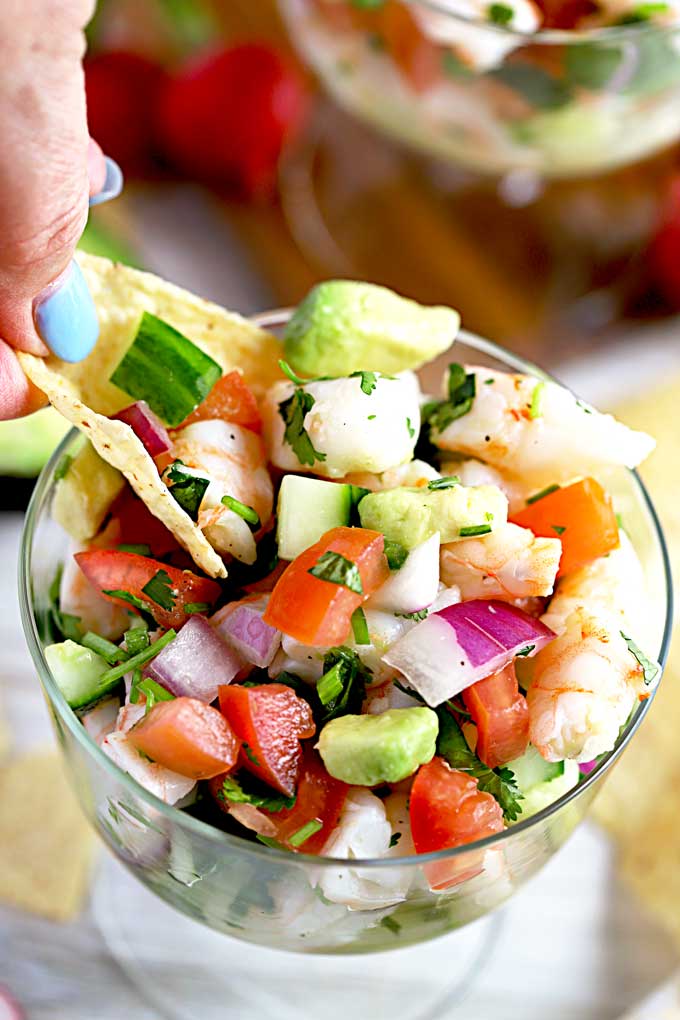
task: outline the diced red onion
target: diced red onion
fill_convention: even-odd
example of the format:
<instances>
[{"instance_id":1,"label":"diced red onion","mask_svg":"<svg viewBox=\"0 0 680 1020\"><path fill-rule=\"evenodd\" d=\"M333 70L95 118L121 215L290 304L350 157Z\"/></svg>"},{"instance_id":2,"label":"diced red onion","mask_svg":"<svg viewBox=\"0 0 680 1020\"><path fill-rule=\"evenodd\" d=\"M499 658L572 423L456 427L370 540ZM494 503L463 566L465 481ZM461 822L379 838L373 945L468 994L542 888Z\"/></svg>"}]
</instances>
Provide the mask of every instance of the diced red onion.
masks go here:
<instances>
[{"instance_id":1,"label":"diced red onion","mask_svg":"<svg viewBox=\"0 0 680 1020\"><path fill-rule=\"evenodd\" d=\"M596 767L598 763L598 759L594 759L587 762L583 762L579 763L579 769L582 775L589 775Z\"/></svg>"},{"instance_id":2,"label":"diced red onion","mask_svg":"<svg viewBox=\"0 0 680 1020\"><path fill-rule=\"evenodd\" d=\"M281 643L281 632L264 622L263 615L266 608L266 600L259 599L240 603L234 607L226 606L211 618L211 624L220 636L232 646L245 661L266 669L272 661Z\"/></svg>"},{"instance_id":3,"label":"diced red onion","mask_svg":"<svg viewBox=\"0 0 680 1020\"><path fill-rule=\"evenodd\" d=\"M11 994L7 986L0 984L0 1020L25 1020L25 1014Z\"/></svg>"},{"instance_id":4,"label":"diced red onion","mask_svg":"<svg viewBox=\"0 0 680 1020\"><path fill-rule=\"evenodd\" d=\"M244 665L233 648L221 639L205 618L194 614L181 629L177 637L144 667L144 674L151 677L176 696L189 696L210 704L217 697L219 685L229 684Z\"/></svg>"},{"instance_id":5,"label":"diced red onion","mask_svg":"<svg viewBox=\"0 0 680 1020\"><path fill-rule=\"evenodd\" d=\"M477 599L449 606L432 614L393 645L383 657L383 661L403 674L414 689L434 708L476 682L502 669L520 651L529 648L532 656L556 636L545 624L512 605L498 600Z\"/></svg>"},{"instance_id":6,"label":"diced red onion","mask_svg":"<svg viewBox=\"0 0 680 1020\"><path fill-rule=\"evenodd\" d=\"M171 450L172 444L168 433L161 421L150 408L146 402L142 400L132 404L111 416L114 420L119 420L129 425L143 444L152 458Z\"/></svg>"},{"instance_id":7,"label":"diced red onion","mask_svg":"<svg viewBox=\"0 0 680 1020\"><path fill-rule=\"evenodd\" d=\"M229 813L241 824L245 827L263 836L272 837L276 834L276 826L268 817L251 804L243 803L230 803L228 807Z\"/></svg>"}]
</instances>

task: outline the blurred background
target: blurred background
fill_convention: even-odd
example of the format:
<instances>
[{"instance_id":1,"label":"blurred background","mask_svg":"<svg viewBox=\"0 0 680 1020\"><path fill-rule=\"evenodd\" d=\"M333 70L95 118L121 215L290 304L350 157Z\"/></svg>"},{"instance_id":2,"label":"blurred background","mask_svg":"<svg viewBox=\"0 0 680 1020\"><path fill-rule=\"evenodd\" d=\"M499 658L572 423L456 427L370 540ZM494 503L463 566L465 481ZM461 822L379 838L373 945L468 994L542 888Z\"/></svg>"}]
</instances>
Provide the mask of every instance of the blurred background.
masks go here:
<instances>
[{"instance_id":1,"label":"blurred background","mask_svg":"<svg viewBox=\"0 0 680 1020\"><path fill-rule=\"evenodd\" d=\"M667 529L673 562L680 568L676 410L680 389L680 28L622 30L620 38L573 43L557 33L499 49L497 37L487 40L493 67L482 53L471 72L447 42L446 14L434 34L425 33L411 3L390 0L101 0L89 30L85 73L91 134L124 170L126 185L120 200L93 209L81 247L154 272L244 314L297 302L314 282L332 275L370 279L422 301L458 307L465 326L541 363L586 397L656 435L660 444L645 473ZM675 973L680 943L679 879L680 825L656 819L650 809L680 779L675 655L648 723L612 780L598 816L602 827L586 826L512 908L500 933L498 950L461 1015L473 1020L489 1017L615 1020ZM86 880L58 921L38 896L28 913L0 905L0 979L22 997L29 1020L151 1017L108 957L88 914ZM16 556L21 516L35 477L64 429L57 415L48 409L25 421L0 424L1 550L10 568ZM42 745L49 733L21 637L10 569L0 595L0 640L5 650L2 680L15 753ZM660 1019L679 1007L673 981L641 1016ZM550 943L552 949L538 976L532 946ZM74 953L88 960L88 977L74 980ZM3 866L3 817L0 803L0 871ZM68 857L67 837L56 848Z\"/></svg>"}]
</instances>

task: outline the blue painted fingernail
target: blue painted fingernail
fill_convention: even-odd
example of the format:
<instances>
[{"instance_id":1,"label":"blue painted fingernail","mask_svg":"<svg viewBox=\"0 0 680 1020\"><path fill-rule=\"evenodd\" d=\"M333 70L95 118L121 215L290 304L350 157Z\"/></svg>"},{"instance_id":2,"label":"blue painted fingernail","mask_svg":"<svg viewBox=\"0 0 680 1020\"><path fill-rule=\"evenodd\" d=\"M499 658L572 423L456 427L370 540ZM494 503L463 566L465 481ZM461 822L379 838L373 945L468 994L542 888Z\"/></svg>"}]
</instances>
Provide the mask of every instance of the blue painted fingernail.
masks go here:
<instances>
[{"instance_id":1,"label":"blue painted fingernail","mask_svg":"<svg viewBox=\"0 0 680 1020\"><path fill-rule=\"evenodd\" d=\"M99 334L99 326L94 303L81 270L73 259L66 270L35 299L33 312L36 330L44 342L56 356L68 362L78 362L85 358L93 349Z\"/></svg>"},{"instance_id":2,"label":"blue painted fingernail","mask_svg":"<svg viewBox=\"0 0 680 1020\"><path fill-rule=\"evenodd\" d=\"M90 197L89 202L90 207L98 205L115 198L121 193L124 181L123 174L119 166L114 160L107 156L105 157L106 171L106 175L104 184L101 190L96 194Z\"/></svg>"}]
</instances>

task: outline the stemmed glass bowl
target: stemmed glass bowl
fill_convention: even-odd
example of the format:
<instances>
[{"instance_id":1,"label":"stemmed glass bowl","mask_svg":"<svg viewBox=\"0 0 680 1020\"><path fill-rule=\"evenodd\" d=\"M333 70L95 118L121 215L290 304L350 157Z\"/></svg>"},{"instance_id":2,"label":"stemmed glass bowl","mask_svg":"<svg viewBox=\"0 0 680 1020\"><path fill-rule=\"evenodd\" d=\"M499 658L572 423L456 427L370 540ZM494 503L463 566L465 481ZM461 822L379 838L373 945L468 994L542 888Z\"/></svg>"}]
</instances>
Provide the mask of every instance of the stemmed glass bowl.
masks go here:
<instances>
[{"instance_id":1,"label":"stemmed glass bowl","mask_svg":"<svg viewBox=\"0 0 680 1020\"><path fill-rule=\"evenodd\" d=\"M599 173L640 160L672 143L680 134L680 18L664 24L624 22L614 27L567 30L547 29L525 34L506 25L453 13L444 0L388 0L383 4L353 4L351 0L280 0L280 7L294 43L340 105L386 132L433 156L451 160L458 165L487 175L526 170L544 179ZM471 66L461 54L477 55Z\"/></svg>"},{"instance_id":2,"label":"stemmed glass bowl","mask_svg":"<svg viewBox=\"0 0 680 1020\"><path fill-rule=\"evenodd\" d=\"M552 857L583 818L609 772L649 710L651 699L639 704L616 745L575 788L536 815L474 845L418 856L371 860L336 860L280 851L231 835L159 800L113 763L91 739L63 698L44 657L41 622L56 569L67 554L68 538L50 517L57 463L78 441L75 429L66 437L39 478L27 515L20 559L19 593L24 631L76 792L87 816L110 851L133 877L180 914L158 907L164 919L148 934L157 901L119 870L104 909L107 925L117 913L127 963L138 961L153 941L176 954L179 940L185 939L184 961L212 928L210 951L201 949L194 967L203 966L202 996L223 1004L212 1013L202 1005L202 1018L244 1015L227 1009L242 961L252 967L259 960L274 960L300 999L289 1013L270 986L275 964L267 964L248 985L246 1000L257 1004L262 1016L344 1016L346 1000L328 1000L324 974L338 960L318 960L318 982L310 986L313 965L308 954L367 954L423 943L459 929L499 907ZM663 536L651 502L636 473L615 468L602 475L645 569L654 632L647 637L649 653L665 661L671 626L671 577ZM365 1003L380 985L380 1005L372 1001L370 1016L421 1017L435 990L440 998L452 990L455 951L429 988L409 1004L385 986L367 980L369 964L347 956L342 987L361 979ZM462 332L452 352L456 360L545 376L539 369L487 341ZM200 1013L182 1010L176 983L166 975L152 984L169 1016L196 1016ZM432 892L427 879L436 865L470 877L442 891ZM433 392L449 356L445 355L422 373L423 388ZM288 311L260 315L258 323L276 331L287 322ZM407 961L417 949L387 955ZM463 946L473 936L463 932L455 936ZM342 902L348 889L353 899L352 910ZM139 980L150 990L147 971Z\"/></svg>"}]
</instances>

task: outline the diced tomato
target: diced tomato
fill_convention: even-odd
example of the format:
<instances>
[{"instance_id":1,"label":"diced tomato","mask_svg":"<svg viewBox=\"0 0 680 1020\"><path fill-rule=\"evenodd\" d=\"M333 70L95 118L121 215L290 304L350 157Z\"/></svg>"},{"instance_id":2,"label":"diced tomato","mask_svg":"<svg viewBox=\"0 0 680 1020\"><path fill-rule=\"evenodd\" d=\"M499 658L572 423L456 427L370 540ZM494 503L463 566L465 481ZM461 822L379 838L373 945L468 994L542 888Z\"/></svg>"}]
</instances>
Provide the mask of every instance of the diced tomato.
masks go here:
<instances>
[{"instance_id":1,"label":"diced tomato","mask_svg":"<svg viewBox=\"0 0 680 1020\"><path fill-rule=\"evenodd\" d=\"M134 611L134 606L129 600L106 593L113 591L123 591L142 601L157 623L164 628L181 627L189 617L184 608L188 603L214 603L221 593L220 585L211 579L200 577L188 570L181 570L168 564L140 555L109 549L93 549L75 554L75 559L90 583L112 602ZM167 598L174 603L171 609L165 608L152 598L142 589L162 570L169 577Z\"/></svg>"},{"instance_id":2,"label":"diced tomato","mask_svg":"<svg viewBox=\"0 0 680 1020\"><path fill-rule=\"evenodd\" d=\"M265 593L269 593L272 591L288 565L286 561L280 560L272 571L267 575L259 580L243 586L244 590L252 594Z\"/></svg>"},{"instance_id":3,"label":"diced tomato","mask_svg":"<svg viewBox=\"0 0 680 1020\"><path fill-rule=\"evenodd\" d=\"M264 617L266 622L307 645L328 646L341 644L349 634L352 613L388 578L389 570L384 554L384 538L379 532L361 528L337 527L324 534L321 539L290 563L274 587ZM358 594L346 586L321 579L309 573L323 555L329 552L337 553L358 567L363 594Z\"/></svg>"},{"instance_id":4,"label":"diced tomato","mask_svg":"<svg viewBox=\"0 0 680 1020\"><path fill-rule=\"evenodd\" d=\"M599 483L593 478L585 478L570 485L557 489L509 517L513 523L528 528L537 536L559 538L563 548L558 575L560 577L588 564L619 546L619 531L615 513L608 495Z\"/></svg>"},{"instance_id":5,"label":"diced tomato","mask_svg":"<svg viewBox=\"0 0 680 1020\"><path fill-rule=\"evenodd\" d=\"M411 788L409 807L411 829L416 852L420 854L463 845L477 841L504 830L502 808L491 794L478 791L476 779L464 772L452 769L442 757L434 757L430 762L420 767ZM479 873L483 866L483 852L477 853L472 852L456 859L428 864L423 866L432 889L440 889L457 884Z\"/></svg>"},{"instance_id":6,"label":"diced tomato","mask_svg":"<svg viewBox=\"0 0 680 1020\"><path fill-rule=\"evenodd\" d=\"M213 419L220 419L249 429L260 434L262 430L262 421L255 396L245 382L240 372L233 371L221 377L214 385L205 399L185 420L179 427L181 428L198 421Z\"/></svg>"},{"instance_id":7,"label":"diced tomato","mask_svg":"<svg viewBox=\"0 0 680 1020\"><path fill-rule=\"evenodd\" d=\"M337 826L349 788L346 784L330 776L318 754L311 746L307 746L304 752L295 805L291 808L276 812L263 812L277 827L275 839L290 849L297 849L305 853L319 854L333 829ZM297 847L289 843L290 837L294 835L308 823L316 819L322 823L322 828Z\"/></svg>"},{"instance_id":8,"label":"diced tomato","mask_svg":"<svg viewBox=\"0 0 680 1020\"><path fill-rule=\"evenodd\" d=\"M591 0L539 0L538 5L542 10L544 15L544 22L542 28L573 29L584 19L598 11L598 5Z\"/></svg>"},{"instance_id":9,"label":"diced tomato","mask_svg":"<svg viewBox=\"0 0 680 1020\"><path fill-rule=\"evenodd\" d=\"M529 739L529 714L526 698L520 693L514 663L510 662L503 670L473 684L462 692L463 700L477 727L477 737L476 754L490 768L495 768L524 754L527 748Z\"/></svg>"},{"instance_id":10,"label":"diced tomato","mask_svg":"<svg viewBox=\"0 0 680 1020\"><path fill-rule=\"evenodd\" d=\"M380 11L381 15L379 30L384 40L388 52L404 76L415 91L424 92L433 86L442 77L442 52L437 45L422 32L415 17L406 4L389 0Z\"/></svg>"},{"instance_id":11,"label":"diced tomato","mask_svg":"<svg viewBox=\"0 0 680 1020\"><path fill-rule=\"evenodd\" d=\"M299 775L302 755L301 740L313 736L316 728L309 705L289 687L275 683L254 687L241 687L237 685L222 685L219 689L220 709L234 731L243 744L241 764L264 782L287 796L294 795Z\"/></svg>"},{"instance_id":12,"label":"diced tomato","mask_svg":"<svg viewBox=\"0 0 680 1020\"><path fill-rule=\"evenodd\" d=\"M128 733L128 738L135 747L154 761L181 775L197 779L207 779L231 770L237 762L240 743L222 714L216 709L196 699L188 697L178 697L170 701L158 702Z\"/></svg>"},{"instance_id":13,"label":"diced tomato","mask_svg":"<svg viewBox=\"0 0 680 1020\"><path fill-rule=\"evenodd\" d=\"M112 505L110 511L111 519L119 524L119 530L115 543L126 544L143 544L148 545L153 556L162 557L181 548L172 534L159 519L155 517L145 505L127 485Z\"/></svg>"}]
</instances>

